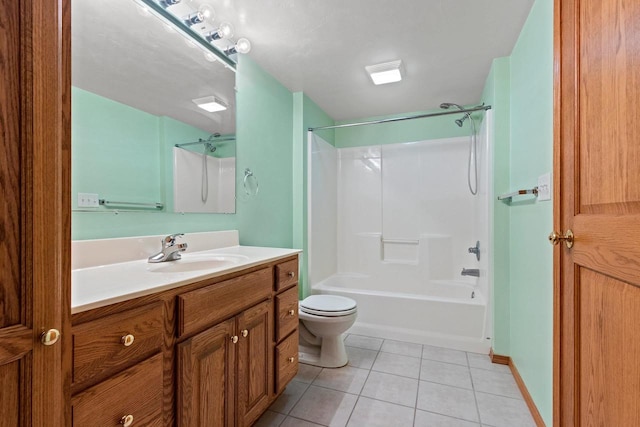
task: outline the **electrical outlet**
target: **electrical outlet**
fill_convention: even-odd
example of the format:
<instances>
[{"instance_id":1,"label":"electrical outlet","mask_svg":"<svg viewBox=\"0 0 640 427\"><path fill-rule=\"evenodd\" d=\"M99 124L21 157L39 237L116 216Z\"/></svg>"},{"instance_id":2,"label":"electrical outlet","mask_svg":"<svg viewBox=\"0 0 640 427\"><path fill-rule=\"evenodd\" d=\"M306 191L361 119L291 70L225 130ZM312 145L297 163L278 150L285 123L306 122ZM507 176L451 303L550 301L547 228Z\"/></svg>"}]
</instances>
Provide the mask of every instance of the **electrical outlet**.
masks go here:
<instances>
[{"instance_id":1,"label":"electrical outlet","mask_svg":"<svg viewBox=\"0 0 640 427\"><path fill-rule=\"evenodd\" d=\"M78 193L78 199L77 203L79 208L82 207L99 207L99 201L98 194L94 193Z\"/></svg>"},{"instance_id":2,"label":"electrical outlet","mask_svg":"<svg viewBox=\"0 0 640 427\"><path fill-rule=\"evenodd\" d=\"M551 200L551 173L547 173L538 177L538 201L546 201Z\"/></svg>"}]
</instances>

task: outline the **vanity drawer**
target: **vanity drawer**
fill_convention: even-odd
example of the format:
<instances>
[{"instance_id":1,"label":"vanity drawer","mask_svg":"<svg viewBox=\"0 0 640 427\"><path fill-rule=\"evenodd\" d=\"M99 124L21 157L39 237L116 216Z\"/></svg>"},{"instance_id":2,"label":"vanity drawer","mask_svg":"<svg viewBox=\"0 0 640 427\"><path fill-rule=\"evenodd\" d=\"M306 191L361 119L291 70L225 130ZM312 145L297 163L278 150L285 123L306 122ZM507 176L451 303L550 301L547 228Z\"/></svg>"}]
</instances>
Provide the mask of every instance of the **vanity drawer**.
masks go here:
<instances>
[{"instance_id":1,"label":"vanity drawer","mask_svg":"<svg viewBox=\"0 0 640 427\"><path fill-rule=\"evenodd\" d=\"M158 354L78 394L72 398L72 418L74 427L98 426L116 426L124 424L124 417L133 416L133 426L160 426L164 423L162 418L163 378L162 355Z\"/></svg>"},{"instance_id":2,"label":"vanity drawer","mask_svg":"<svg viewBox=\"0 0 640 427\"><path fill-rule=\"evenodd\" d=\"M72 327L73 355L73 382L74 388L80 384L91 379L103 378L144 359L159 351L163 343L163 304L159 302L134 309L114 314Z\"/></svg>"},{"instance_id":3,"label":"vanity drawer","mask_svg":"<svg viewBox=\"0 0 640 427\"><path fill-rule=\"evenodd\" d=\"M275 268L276 274L276 291L280 291L285 289L290 286L298 282L298 259L296 259L278 264Z\"/></svg>"},{"instance_id":4,"label":"vanity drawer","mask_svg":"<svg viewBox=\"0 0 640 427\"><path fill-rule=\"evenodd\" d=\"M296 331L292 334L276 347L275 363L276 371L275 392L279 393L283 390L290 380L294 378L298 371L298 332Z\"/></svg>"},{"instance_id":5,"label":"vanity drawer","mask_svg":"<svg viewBox=\"0 0 640 427\"><path fill-rule=\"evenodd\" d=\"M179 317L179 325L178 330L180 336L192 334L241 312L243 310L270 297L272 290L272 272L270 268L266 268L242 276L221 282L183 294L178 296Z\"/></svg>"},{"instance_id":6,"label":"vanity drawer","mask_svg":"<svg viewBox=\"0 0 640 427\"><path fill-rule=\"evenodd\" d=\"M275 296L275 303L277 316L276 321L276 342L278 342L288 335L298 327L298 289L296 285L294 287Z\"/></svg>"}]
</instances>

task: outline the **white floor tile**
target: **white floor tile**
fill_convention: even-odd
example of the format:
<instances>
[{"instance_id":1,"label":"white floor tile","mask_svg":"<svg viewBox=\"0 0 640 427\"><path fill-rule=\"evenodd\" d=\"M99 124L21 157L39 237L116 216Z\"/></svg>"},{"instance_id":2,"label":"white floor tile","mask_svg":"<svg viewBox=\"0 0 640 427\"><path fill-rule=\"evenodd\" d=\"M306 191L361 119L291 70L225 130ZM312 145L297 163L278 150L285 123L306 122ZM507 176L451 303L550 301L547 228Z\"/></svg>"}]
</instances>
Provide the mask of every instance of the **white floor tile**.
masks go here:
<instances>
[{"instance_id":1,"label":"white floor tile","mask_svg":"<svg viewBox=\"0 0 640 427\"><path fill-rule=\"evenodd\" d=\"M303 363L299 363L297 376L295 376L293 380L305 383L312 383L313 381L322 370L322 368L310 365L307 365Z\"/></svg>"},{"instance_id":2,"label":"white floor tile","mask_svg":"<svg viewBox=\"0 0 640 427\"><path fill-rule=\"evenodd\" d=\"M383 345L382 343L381 351L385 352L420 358L422 354L422 345L418 344L405 342L389 340L384 340Z\"/></svg>"},{"instance_id":3,"label":"white floor tile","mask_svg":"<svg viewBox=\"0 0 640 427\"><path fill-rule=\"evenodd\" d=\"M372 371L369 376L360 395L384 401L407 406L415 407L418 388L418 380L389 374Z\"/></svg>"},{"instance_id":4,"label":"white floor tile","mask_svg":"<svg viewBox=\"0 0 640 427\"><path fill-rule=\"evenodd\" d=\"M283 392L269 408L272 411L287 415L293 407L299 400L307 389L309 385L301 382L292 381L287 386Z\"/></svg>"},{"instance_id":5,"label":"white floor tile","mask_svg":"<svg viewBox=\"0 0 640 427\"><path fill-rule=\"evenodd\" d=\"M487 424L496 427L511 427L515 426L522 427L535 427L535 423L527 406L523 400L499 396L478 392L476 394L481 420L483 424Z\"/></svg>"},{"instance_id":6,"label":"white floor tile","mask_svg":"<svg viewBox=\"0 0 640 427\"><path fill-rule=\"evenodd\" d=\"M414 409L389 403L361 397L358 401L355 407L348 424L349 427L387 427L391 426L398 427L412 427L414 418Z\"/></svg>"},{"instance_id":7,"label":"white floor tile","mask_svg":"<svg viewBox=\"0 0 640 427\"><path fill-rule=\"evenodd\" d=\"M420 359L412 357L380 352L377 357L372 369L372 370L404 376L412 378L419 378L420 366Z\"/></svg>"},{"instance_id":8,"label":"white floor tile","mask_svg":"<svg viewBox=\"0 0 640 427\"><path fill-rule=\"evenodd\" d=\"M465 366L429 360L422 360L420 375L420 379L432 382L459 387L468 389L472 389L471 377L469 368Z\"/></svg>"},{"instance_id":9,"label":"white floor tile","mask_svg":"<svg viewBox=\"0 0 640 427\"><path fill-rule=\"evenodd\" d=\"M468 366L466 353L463 351L455 350L439 347L424 345L423 348L422 358L432 360L463 365Z\"/></svg>"},{"instance_id":10,"label":"white floor tile","mask_svg":"<svg viewBox=\"0 0 640 427\"><path fill-rule=\"evenodd\" d=\"M420 410L416 410L414 427L480 427L480 425L476 423L463 420L442 415Z\"/></svg>"},{"instance_id":11,"label":"white floor tile","mask_svg":"<svg viewBox=\"0 0 640 427\"><path fill-rule=\"evenodd\" d=\"M254 427L276 427L280 426L286 417L285 415L268 410L263 414L253 426Z\"/></svg>"},{"instance_id":12,"label":"white floor tile","mask_svg":"<svg viewBox=\"0 0 640 427\"><path fill-rule=\"evenodd\" d=\"M318 387L311 385L291 411L290 415L297 418L323 425L331 427L344 427L347 422L356 403L358 397L354 395Z\"/></svg>"},{"instance_id":13,"label":"white floor tile","mask_svg":"<svg viewBox=\"0 0 640 427\"><path fill-rule=\"evenodd\" d=\"M350 334L345 340L345 345L349 346L354 347L362 348L372 350L380 350L384 339L374 338L357 335Z\"/></svg>"},{"instance_id":14,"label":"white floor tile","mask_svg":"<svg viewBox=\"0 0 640 427\"><path fill-rule=\"evenodd\" d=\"M417 408L428 411L476 422L478 421L478 415L473 391L424 381L420 381L417 404Z\"/></svg>"},{"instance_id":15,"label":"white floor tile","mask_svg":"<svg viewBox=\"0 0 640 427\"><path fill-rule=\"evenodd\" d=\"M522 396L516 382L511 373L505 373L475 368L471 368L471 373L475 391L490 393L513 398L522 399Z\"/></svg>"},{"instance_id":16,"label":"white floor tile","mask_svg":"<svg viewBox=\"0 0 640 427\"><path fill-rule=\"evenodd\" d=\"M488 355L473 353L467 353L470 367L475 368L484 369L498 372L509 373L511 372L508 365L498 364L492 363L490 358Z\"/></svg>"},{"instance_id":17,"label":"white floor tile","mask_svg":"<svg viewBox=\"0 0 640 427\"><path fill-rule=\"evenodd\" d=\"M312 384L316 386L324 387L336 390L353 394L360 394L361 391L369 374L369 370L345 366L345 367L334 369L325 368L315 379Z\"/></svg>"},{"instance_id":18,"label":"white floor tile","mask_svg":"<svg viewBox=\"0 0 640 427\"><path fill-rule=\"evenodd\" d=\"M348 364L351 366L366 369L371 369L371 368L379 351L346 346L345 348L348 356L349 360Z\"/></svg>"},{"instance_id":19,"label":"white floor tile","mask_svg":"<svg viewBox=\"0 0 640 427\"><path fill-rule=\"evenodd\" d=\"M322 425L310 422L300 419L288 416L280 426L281 427L322 427Z\"/></svg>"}]
</instances>

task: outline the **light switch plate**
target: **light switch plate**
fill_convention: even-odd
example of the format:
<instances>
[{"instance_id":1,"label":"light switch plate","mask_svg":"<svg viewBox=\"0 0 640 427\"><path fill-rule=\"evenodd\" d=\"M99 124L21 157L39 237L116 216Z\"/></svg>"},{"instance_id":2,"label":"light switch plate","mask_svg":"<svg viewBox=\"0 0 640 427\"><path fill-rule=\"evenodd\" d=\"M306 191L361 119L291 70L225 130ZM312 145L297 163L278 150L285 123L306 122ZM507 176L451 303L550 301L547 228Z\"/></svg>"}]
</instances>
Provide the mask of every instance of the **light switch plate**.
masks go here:
<instances>
[{"instance_id":1,"label":"light switch plate","mask_svg":"<svg viewBox=\"0 0 640 427\"><path fill-rule=\"evenodd\" d=\"M99 199L98 194L94 193L78 193L78 202L77 200L78 207L99 207Z\"/></svg>"},{"instance_id":2,"label":"light switch plate","mask_svg":"<svg viewBox=\"0 0 640 427\"><path fill-rule=\"evenodd\" d=\"M546 201L551 200L551 173L547 173L538 177L538 201Z\"/></svg>"}]
</instances>

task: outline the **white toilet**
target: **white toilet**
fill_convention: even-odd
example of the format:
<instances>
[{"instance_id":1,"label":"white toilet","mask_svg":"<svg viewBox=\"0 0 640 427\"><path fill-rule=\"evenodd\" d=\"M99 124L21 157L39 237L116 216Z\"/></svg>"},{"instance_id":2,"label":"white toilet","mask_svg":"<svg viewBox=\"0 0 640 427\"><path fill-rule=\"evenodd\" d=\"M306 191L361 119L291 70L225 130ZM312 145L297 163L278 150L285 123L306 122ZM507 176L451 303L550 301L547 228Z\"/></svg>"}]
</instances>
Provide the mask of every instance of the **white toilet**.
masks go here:
<instances>
[{"instance_id":1,"label":"white toilet","mask_svg":"<svg viewBox=\"0 0 640 427\"><path fill-rule=\"evenodd\" d=\"M341 367L347 364L348 360L342 336L355 322L357 315L357 304L353 299L334 295L312 295L299 302L300 338L299 361L303 363L323 367L334 368Z\"/></svg>"}]
</instances>

